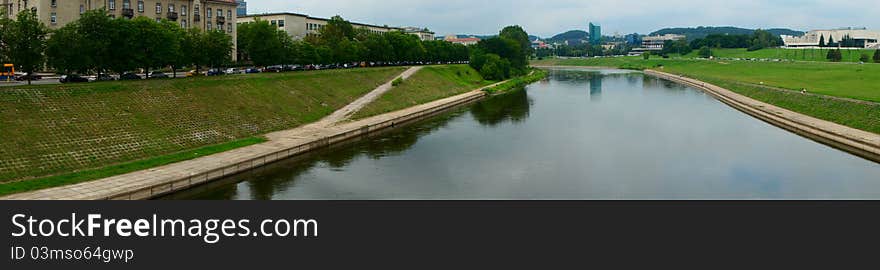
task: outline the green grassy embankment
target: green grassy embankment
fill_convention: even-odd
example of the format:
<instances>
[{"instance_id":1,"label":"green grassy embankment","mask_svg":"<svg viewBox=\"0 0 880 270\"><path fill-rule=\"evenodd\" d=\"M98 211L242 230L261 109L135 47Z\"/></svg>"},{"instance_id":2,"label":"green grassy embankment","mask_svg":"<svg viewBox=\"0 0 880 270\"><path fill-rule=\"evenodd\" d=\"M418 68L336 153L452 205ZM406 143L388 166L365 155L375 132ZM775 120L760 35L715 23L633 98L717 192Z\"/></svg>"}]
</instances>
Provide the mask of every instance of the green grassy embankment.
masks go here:
<instances>
[{"instance_id":1,"label":"green grassy embankment","mask_svg":"<svg viewBox=\"0 0 880 270\"><path fill-rule=\"evenodd\" d=\"M758 100L821 119L880 134L880 74L880 64L831 63L813 62L776 62L676 59L655 59L645 60L640 57L617 57L613 58L570 59L551 59L540 61L534 61L532 65L597 66L636 69L650 69L687 76L709 82ZM811 95L804 95L799 92L806 88Z\"/></svg>"},{"instance_id":2,"label":"green grassy embankment","mask_svg":"<svg viewBox=\"0 0 880 270\"><path fill-rule=\"evenodd\" d=\"M513 78L506 82L496 86L489 88L485 89L485 91L491 94L495 94L502 93L539 81L543 79L547 76L548 72L546 70L538 69L533 69L529 74L524 76Z\"/></svg>"},{"instance_id":3,"label":"green grassy embankment","mask_svg":"<svg viewBox=\"0 0 880 270\"><path fill-rule=\"evenodd\" d=\"M721 58L734 58L773 59L780 59L798 61L830 62L827 58L827 54L830 49L794 49L770 48L754 51L748 51L744 49L712 49L713 56ZM844 62L860 62L860 58L862 54L866 54L870 62L876 50L869 50L865 49L859 50L841 50ZM695 50L684 57L689 58L698 58L699 50Z\"/></svg>"},{"instance_id":4,"label":"green grassy embankment","mask_svg":"<svg viewBox=\"0 0 880 270\"><path fill-rule=\"evenodd\" d=\"M483 80L478 72L467 65L446 65L444 66L428 66L423 68L411 77L395 86L390 90L352 116L352 119L361 119L407 108L432 101L460 94L488 85L494 82Z\"/></svg>"},{"instance_id":5,"label":"green grassy embankment","mask_svg":"<svg viewBox=\"0 0 880 270\"><path fill-rule=\"evenodd\" d=\"M403 72L403 67L381 68L231 76L185 79L93 83L87 84L17 87L0 89L0 181L0 193L17 192L90 180L194 158L261 142L256 136L274 131L292 128L319 120Z\"/></svg>"}]
</instances>

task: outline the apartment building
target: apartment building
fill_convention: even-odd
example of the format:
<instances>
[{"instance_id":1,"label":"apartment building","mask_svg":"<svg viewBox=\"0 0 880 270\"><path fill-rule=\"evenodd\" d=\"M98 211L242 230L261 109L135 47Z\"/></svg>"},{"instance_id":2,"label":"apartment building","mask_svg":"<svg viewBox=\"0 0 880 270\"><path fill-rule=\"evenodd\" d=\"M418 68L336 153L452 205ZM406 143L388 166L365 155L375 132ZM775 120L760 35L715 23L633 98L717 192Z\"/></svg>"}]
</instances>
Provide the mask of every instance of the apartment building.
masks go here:
<instances>
[{"instance_id":1,"label":"apartment building","mask_svg":"<svg viewBox=\"0 0 880 270\"><path fill-rule=\"evenodd\" d=\"M36 10L38 18L51 29L57 29L80 18L81 14L89 10L103 9L107 10L111 17L119 18L149 17L158 21L164 19L179 23L182 28L197 28L205 30L221 30L232 36L233 43L235 47L236 36L237 4L235 0L0 0L10 16L16 16L18 12L29 9Z\"/></svg>"},{"instance_id":2,"label":"apartment building","mask_svg":"<svg viewBox=\"0 0 880 270\"><path fill-rule=\"evenodd\" d=\"M317 35L320 29L327 25L330 19L308 16L309 15L288 12L278 13L255 14L244 16L239 16L236 23L250 23L258 20L267 21L272 25L286 32L295 40L300 40L310 35ZM393 31L400 31L418 36L422 40L434 40L434 33L424 28L408 27L399 27L381 26L355 22L351 22L354 27L359 28L366 29L374 33L383 33Z\"/></svg>"}]
</instances>

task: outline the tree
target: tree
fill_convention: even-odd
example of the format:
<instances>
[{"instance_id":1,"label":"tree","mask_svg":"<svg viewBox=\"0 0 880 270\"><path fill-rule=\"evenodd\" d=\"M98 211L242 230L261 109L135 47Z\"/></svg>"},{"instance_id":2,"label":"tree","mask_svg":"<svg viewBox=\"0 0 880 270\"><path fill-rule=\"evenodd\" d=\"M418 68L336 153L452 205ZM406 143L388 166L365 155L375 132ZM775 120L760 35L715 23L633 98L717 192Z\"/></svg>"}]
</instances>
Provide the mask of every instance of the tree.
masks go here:
<instances>
[{"instance_id":1,"label":"tree","mask_svg":"<svg viewBox=\"0 0 880 270\"><path fill-rule=\"evenodd\" d=\"M531 54L531 42L528 33L521 27L517 25L512 26L508 26L502 29L500 33L500 37L511 39L519 43L520 45L521 51L529 55Z\"/></svg>"},{"instance_id":2,"label":"tree","mask_svg":"<svg viewBox=\"0 0 880 270\"><path fill-rule=\"evenodd\" d=\"M183 61L194 66L197 74L201 74L201 67L208 65L208 60L209 61L207 52L203 49L205 41L204 33L199 28L190 28L183 35L180 46L180 50L183 56L182 62Z\"/></svg>"},{"instance_id":3,"label":"tree","mask_svg":"<svg viewBox=\"0 0 880 270\"><path fill-rule=\"evenodd\" d=\"M510 62L506 59L502 59L499 55L493 54L486 54L485 57L486 60L485 63L480 71L480 73L484 79L489 80L495 80L499 81L510 77L510 69L511 71Z\"/></svg>"},{"instance_id":4,"label":"tree","mask_svg":"<svg viewBox=\"0 0 880 270\"><path fill-rule=\"evenodd\" d=\"M873 57L873 61L876 63L880 63L880 49L879 49L877 50L876 50Z\"/></svg>"},{"instance_id":5,"label":"tree","mask_svg":"<svg viewBox=\"0 0 880 270\"><path fill-rule=\"evenodd\" d=\"M711 49L707 46L703 46L699 51L699 56L703 58L710 58L712 55Z\"/></svg>"},{"instance_id":6,"label":"tree","mask_svg":"<svg viewBox=\"0 0 880 270\"><path fill-rule=\"evenodd\" d=\"M837 50L829 50L828 54L826 57L829 61L836 62L840 62L842 59L842 53L840 49L835 49Z\"/></svg>"},{"instance_id":7,"label":"tree","mask_svg":"<svg viewBox=\"0 0 880 270\"><path fill-rule=\"evenodd\" d=\"M12 22L8 30L8 36L6 38L8 58L21 70L28 75L31 75L44 64L44 55L46 44L46 40L49 30L43 23L38 20L36 12L30 9L21 11L18 15L16 20ZM31 84L30 76L28 76L28 84Z\"/></svg>"},{"instance_id":8,"label":"tree","mask_svg":"<svg viewBox=\"0 0 880 270\"><path fill-rule=\"evenodd\" d=\"M819 47L826 47L825 38L824 39L824 35L823 33L820 37L819 43Z\"/></svg>"},{"instance_id":9,"label":"tree","mask_svg":"<svg viewBox=\"0 0 880 270\"><path fill-rule=\"evenodd\" d=\"M92 10L83 13L77 23L77 27L75 32L81 37L80 44L75 45L82 47L82 51L85 63L90 70L95 70L99 75L105 71L113 60L111 54L113 39L119 37L114 35L113 26L113 21L104 9Z\"/></svg>"},{"instance_id":10,"label":"tree","mask_svg":"<svg viewBox=\"0 0 880 270\"><path fill-rule=\"evenodd\" d=\"M178 24L167 20L163 20L160 24L161 29L168 37L169 42L165 45L166 49L164 54L160 56L163 58L161 62L164 67L166 65L171 67L173 79L177 77L177 69L190 64L185 57L181 48L181 46L185 39L186 33Z\"/></svg>"},{"instance_id":11,"label":"tree","mask_svg":"<svg viewBox=\"0 0 880 270\"><path fill-rule=\"evenodd\" d=\"M261 66L267 66L277 64L282 60L284 51L282 42L279 38L279 31L284 32L275 27L271 26L268 21L260 20L256 20L255 22L242 24L238 29L239 54L245 59L252 61L254 65Z\"/></svg>"},{"instance_id":12,"label":"tree","mask_svg":"<svg viewBox=\"0 0 880 270\"><path fill-rule=\"evenodd\" d=\"M79 32L80 26L78 22L73 22L53 32L52 36L47 40L46 51L47 63L57 71L62 74L85 73L90 69L92 61L90 58L93 56L88 53L89 49L84 46L85 43L84 38Z\"/></svg>"},{"instance_id":13,"label":"tree","mask_svg":"<svg viewBox=\"0 0 880 270\"><path fill-rule=\"evenodd\" d=\"M206 31L204 35L204 40L202 43L202 48L205 54L206 64L213 68L219 68L231 62L231 57L233 44L230 36L225 33L221 30Z\"/></svg>"},{"instance_id":14,"label":"tree","mask_svg":"<svg viewBox=\"0 0 880 270\"><path fill-rule=\"evenodd\" d=\"M131 50L140 42L135 35L134 30L134 24L132 20L120 18L112 21L112 27L104 30L109 32L111 42L108 50L109 54L107 68L112 71L119 74L135 69L138 65L137 53Z\"/></svg>"},{"instance_id":15,"label":"tree","mask_svg":"<svg viewBox=\"0 0 880 270\"><path fill-rule=\"evenodd\" d=\"M862 53L860 57L860 61L864 63L868 62L870 61L870 57L866 53Z\"/></svg>"},{"instance_id":16,"label":"tree","mask_svg":"<svg viewBox=\"0 0 880 270\"><path fill-rule=\"evenodd\" d=\"M0 26L0 63L7 63L8 61L7 57L9 56L8 49L8 41L10 29L12 22L7 16L5 7L1 8L0 9Z\"/></svg>"},{"instance_id":17,"label":"tree","mask_svg":"<svg viewBox=\"0 0 880 270\"><path fill-rule=\"evenodd\" d=\"M645 60L649 60L651 55L651 53L649 52L645 52L643 55L643 59Z\"/></svg>"}]
</instances>

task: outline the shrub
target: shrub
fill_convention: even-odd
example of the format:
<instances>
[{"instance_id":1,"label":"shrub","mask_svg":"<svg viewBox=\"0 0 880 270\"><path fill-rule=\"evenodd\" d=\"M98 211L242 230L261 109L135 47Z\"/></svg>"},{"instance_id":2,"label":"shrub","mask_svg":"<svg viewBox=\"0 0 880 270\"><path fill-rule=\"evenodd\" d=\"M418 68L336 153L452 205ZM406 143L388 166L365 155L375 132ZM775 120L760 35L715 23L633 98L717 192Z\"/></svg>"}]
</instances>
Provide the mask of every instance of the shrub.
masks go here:
<instances>
[{"instance_id":1,"label":"shrub","mask_svg":"<svg viewBox=\"0 0 880 270\"><path fill-rule=\"evenodd\" d=\"M645 52L643 55L643 59L645 60L649 60L650 56L651 56L650 52Z\"/></svg>"},{"instance_id":2,"label":"shrub","mask_svg":"<svg viewBox=\"0 0 880 270\"><path fill-rule=\"evenodd\" d=\"M396 79L392 81L392 86L398 86L404 83L404 79L401 77L400 77L396 78Z\"/></svg>"},{"instance_id":3,"label":"shrub","mask_svg":"<svg viewBox=\"0 0 880 270\"><path fill-rule=\"evenodd\" d=\"M873 58L874 62L876 63L880 63L880 49L876 50L874 55Z\"/></svg>"},{"instance_id":4,"label":"shrub","mask_svg":"<svg viewBox=\"0 0 880 270\"><path fill-rule=\"evenodd\" d=\"M869 62L870 58L868 55L868 54L863 53L862 55L861 53L860 60L862 62Z\"/></svg>"},{"instance_id":5,"label":"shrub","mask_svg":"<svg viewBox=\"0 0 880 270\"><path fill-rule=\"evenodd\" d=\"M702 46L704 47L700 48L699 55L700 57L705 58L710 58L712 55L711 49L707 46Z\"/></svg>"},{"instance_id":6,"label":"shrub","mask_svg":"<svg viewBox=\"0 0 880 270\"><path fill-rule=\"evenodd\" d=\"M480 73L484 79L489 80L503 80L509 78L511 73L511 64L507 59L503 59L499 56L495 54L486 54L485 57L486 60L485 63L480 71Z\"/></svg>"}]
</instances>

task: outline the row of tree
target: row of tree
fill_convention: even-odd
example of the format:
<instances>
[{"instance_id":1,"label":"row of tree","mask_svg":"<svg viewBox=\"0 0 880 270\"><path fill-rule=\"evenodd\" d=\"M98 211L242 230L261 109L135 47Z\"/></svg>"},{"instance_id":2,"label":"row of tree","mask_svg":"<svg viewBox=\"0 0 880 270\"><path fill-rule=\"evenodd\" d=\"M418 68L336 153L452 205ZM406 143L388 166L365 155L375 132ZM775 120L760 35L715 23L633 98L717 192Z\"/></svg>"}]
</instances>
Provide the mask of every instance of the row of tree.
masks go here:
<instances>
[{"instance_id":1,"label":"row of tree","mask_svg":"<svg viewBox=\"0 0 880 270\"><path fill-rule=\"evenodd\" d=\"M689 46L693 50L699 49L703 47L718 48L746 48L750 51L760 50L761 49L785 45L780 36L776 35L764 30L759 29L750 35L732 35L712 34L702 38L696 39L690 42Z\"/></svg>"},{"instance_id":2,"label":"row of tree","mask_svg":"<svg viewBox=\"0 0 880 270\"><path fill-rule=\"evenodd\" d=\"M285 32L263 20L240 25L238 29L238 48L239 60L248 61L257 66L263 66L287 64L336 64L366 62L384 63L423 62L443 63L468 61L469 50L466 46L443 41L421 41L418 36L398 31L375 33L365 28L355 27L349 22L336 15L320 30L318 35L310 35L302 40L294 40Z\"/></svg>"},{"instance_id":3,"label":"row of tree","mask_svg":"<svg viewBox=\"0 0 880 270\"><path fill-rule=\"evenodd\" d=\"M528 69L528 57L532 54L531 43L529 36L520 26L508 26L503 29L498 36L482 40L472 49L469 63L472 67L480 72L484 79L491 80L503 80L515 76L525 75Z\"/></svg>"},{"instance_id":4,"label":"row of tree","mask_svg":"<svg viewBox=\"0 0 880 270\"><path fill-rule=\"evenodd\" d=\"M132 19L121 18L113 19L104 9L84 12L81 18L54 31L50 30L38 20L35 13L29 10L22 11L15 20L5 19L2 25L0 40L4 54L11 56L5 61L11 61L23 71L30 74L39 69L45 64L63 74L78 73L82 74L93 73L101 74L112 72L120 74L140 68L149 75L149 70L171 67L175 74L178 69L184 67L195 67L198 71L202 67L219 67L230 63L233 45L231 36L219 30L203 32L197 28L183 29L176 23L165 20L158 22L145 16Z\"/></svg>"}]
</instances>

